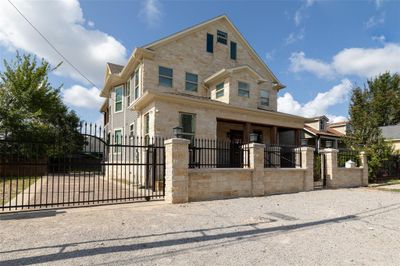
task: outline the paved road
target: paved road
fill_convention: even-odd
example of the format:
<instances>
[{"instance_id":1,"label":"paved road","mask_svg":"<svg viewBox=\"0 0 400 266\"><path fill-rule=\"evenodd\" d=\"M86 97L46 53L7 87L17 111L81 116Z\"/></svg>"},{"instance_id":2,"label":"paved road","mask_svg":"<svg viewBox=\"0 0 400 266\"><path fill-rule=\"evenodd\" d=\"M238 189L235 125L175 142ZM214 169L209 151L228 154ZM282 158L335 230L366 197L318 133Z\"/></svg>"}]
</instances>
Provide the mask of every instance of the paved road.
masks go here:
<instances>
[{"instance_id":1,"label":"paved road","mask_svg":"<svg viewBox=\"0 0 400 266\"><path fill-rule=\"evenodd\" d=\"M0 265L42 264L55 265L124 265L128 264L143 265L398 265L400 261L400 193L388 192L362 188L356 189L328 190L255 198L248 198L194 203L181 205L167 205L162 202L152 202L39 212L31 214L0 215Z\"/></svg>"}]
</instances>

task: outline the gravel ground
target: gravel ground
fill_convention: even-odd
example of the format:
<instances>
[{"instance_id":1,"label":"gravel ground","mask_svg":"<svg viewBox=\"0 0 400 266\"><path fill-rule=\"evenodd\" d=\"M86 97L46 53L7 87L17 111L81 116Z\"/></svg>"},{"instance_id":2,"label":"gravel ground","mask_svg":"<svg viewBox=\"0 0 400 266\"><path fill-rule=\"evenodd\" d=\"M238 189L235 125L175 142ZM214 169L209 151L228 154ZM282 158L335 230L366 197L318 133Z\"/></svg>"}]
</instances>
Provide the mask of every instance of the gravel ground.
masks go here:
<instances>
[{"instance_id":1,"label":"gravel ground","mask_svg":"<svg viewBox=\"0 0 400 266\"><path fill-rule=\"evenodd\" d=\"M59 210L51 210L29 213L0 215L0 265L42 264L55 265L125 265L129 264L146 265L400 265L400 193L388 192L365 188L355 189L327 190L254 198L249 198L193 203L181 205L168 205L162 202L154 202Z\"/></svg>"}]
</instances>

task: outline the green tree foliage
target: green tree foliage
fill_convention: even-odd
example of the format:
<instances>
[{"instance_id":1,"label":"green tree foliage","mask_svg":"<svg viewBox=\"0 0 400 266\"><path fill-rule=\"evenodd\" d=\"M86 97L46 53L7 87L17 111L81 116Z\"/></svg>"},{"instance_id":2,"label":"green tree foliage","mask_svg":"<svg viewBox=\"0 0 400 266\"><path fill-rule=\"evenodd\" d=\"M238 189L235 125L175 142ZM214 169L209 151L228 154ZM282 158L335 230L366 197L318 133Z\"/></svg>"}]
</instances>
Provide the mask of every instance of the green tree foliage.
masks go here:
<instances>
[{"instance_id":1,"label":"green tree foliage","mask_svg":"<svg viewBox=\"0 0 400 266\"><path fill-rule=\"evenodd\" d=\"M382 161L388 158L393 152L391 145L385 142L381 134L380 126L392 125L400 123L400 76L397 74L386 73L369 80L363 89L357 86L353 88L352 93L349 111L350 121L352 128L351 133L346 136L345 141L348 146L358 150L362 149L366 151L368 158L370 177L375 177L378 169L381 165Z\"/></svg>"},{"instance_id":2,"label":"green tree foliage","mask_svg":"<svg viewBox=\"0 0 400 266\"><path fill-rule=\"evenodd\" d=\"M52 153L70 152L80 149L83 144L83 139L77 130L79 125L80 120L74 112L69 110L62 101L60 94L60 87L55 88L49 83L48 74L56 69L51 67L47 61L43 60L39 61L30 55L25 55L21 56L17 53L16 58L11 62L4 61L4 70L0 75L0 134L4 137L11 138L20 142L45 142L50 143L44 151L48 156ZM57 146L57 151L53 148Z\"/></svg>"}]
</instances>

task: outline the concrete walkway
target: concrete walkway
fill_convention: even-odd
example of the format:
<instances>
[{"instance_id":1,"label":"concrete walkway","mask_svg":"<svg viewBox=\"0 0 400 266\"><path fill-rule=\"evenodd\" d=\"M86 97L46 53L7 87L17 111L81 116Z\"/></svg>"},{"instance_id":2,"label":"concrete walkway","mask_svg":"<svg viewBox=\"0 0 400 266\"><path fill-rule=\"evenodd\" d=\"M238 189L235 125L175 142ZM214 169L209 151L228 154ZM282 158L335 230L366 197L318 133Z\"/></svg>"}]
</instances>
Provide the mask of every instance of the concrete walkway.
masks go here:
<instances>
[{"instance_id":1,"label":"concrete walkway","mask_svg":"<svg viewBox=\"0 0 400 266\"><path fill-rule=\"evenodd\" d=\"M38 212L0 215L0 265L17 265L36 264L59 265L398 265L400 258L400 193L394 193L365 188L355 189L327 190L254 198L249 198L193 203L181 205L167 205L161 201L71 209L42 211Z\"/></svg>"}]
</instances>

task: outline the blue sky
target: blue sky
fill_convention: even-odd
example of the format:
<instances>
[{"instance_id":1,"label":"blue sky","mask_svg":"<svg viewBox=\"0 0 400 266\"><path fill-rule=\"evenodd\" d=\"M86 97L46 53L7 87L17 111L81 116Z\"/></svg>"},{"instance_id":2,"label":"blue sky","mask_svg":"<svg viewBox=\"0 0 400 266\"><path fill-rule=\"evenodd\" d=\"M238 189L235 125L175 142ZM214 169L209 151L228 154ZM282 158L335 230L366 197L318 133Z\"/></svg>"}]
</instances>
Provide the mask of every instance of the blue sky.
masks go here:
<instances>
[{"instance_id":1,"label":"blue sky","mask_svg":"<svg viewBox=\"0 0 400 266\"><path fill-rule=\"evenodd\" d=\"M100 121L99 109L102 99L97 96L103 84L103 78L106 61L124 64L135 47L143 45L198 23L222 14L226 14L276 75L287 87L279 93L278 107L280 111L309 116L326 114L333 120L343 120L347 115L349 93L354 84L363 85L368 77L374 76L385 71L400 72L400 1L371 0L361 1L321 1L315 0L291 1L182 1L143 0L139 1L79 1L75 0L45 1L29 1L11 0L18 9L87 77L97 86L95 87L83 78L65 62L59 70L51 75L51 80L55 86L62 84L64 101L86 121ZM14 56L16 50L29 52L48 60L54 65L62 60L16 11L7 1L1 1L0 6L0 57L8 60Z\"/></svg>"}]
</instances>

